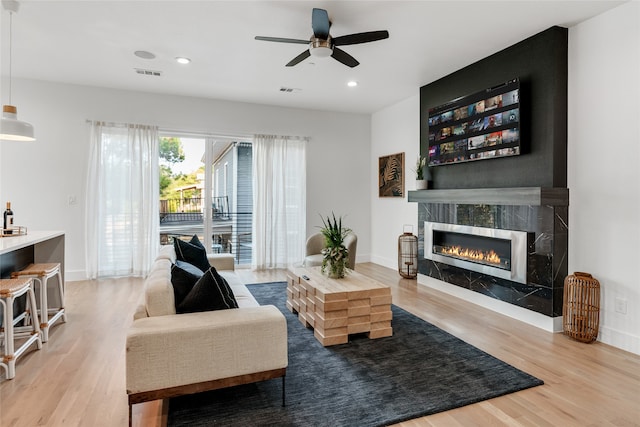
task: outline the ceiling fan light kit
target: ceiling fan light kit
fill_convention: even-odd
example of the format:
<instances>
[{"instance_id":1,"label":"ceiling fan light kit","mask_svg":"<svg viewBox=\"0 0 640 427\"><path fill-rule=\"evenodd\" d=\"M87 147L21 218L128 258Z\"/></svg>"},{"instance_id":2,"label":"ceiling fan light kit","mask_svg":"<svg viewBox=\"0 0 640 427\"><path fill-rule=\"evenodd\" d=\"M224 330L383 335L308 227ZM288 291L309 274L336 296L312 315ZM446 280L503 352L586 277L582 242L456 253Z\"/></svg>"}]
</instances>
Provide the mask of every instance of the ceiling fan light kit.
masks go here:
<instances>
[{"instance_id":1,"label":"ceiling fan light kit","mask_svg":"<svg viewBox=\"0 0 640 427\"><path fill-rule=\"evenodd\" d=\"M313 37L309 46L309 50L311 55L317 57L327 57L332 55L333 51L330 38L324 40L317 38Z\"/></svg>"},{"instance_id":2,"label":"ceiling fan light kit","mask_svg":"<svg viewBox=\"0 0 640 427\"><path fill-rule=\"evenodd\" d=\"M33 126L27 122L18 120L17 115L17 108L12 105L3 105L3 109L2 116L0 120L0 139L4 140L21 141L35 141ZM3 8L8 11L10 15L9 34L9 104L11 104L11 94L12 74L11 69L12 29L12 14L17 12L19 8L19 3L14 0L2 0Z\"/></svg>"},{"instance_id":3,"label":"ceiling fan light kit","mask_svg":"<svg viewBox=\"0 0 640 427\"><path fill-rule=\"evenodd\" d=\"M388 38L389 34L387 30L373 31L353 34L332 38L329 33L331 23L329 19L327 11L323 9L314 8L312 11L312 24L313 36L308 40L275 37L255 36L256 40L284 43L303 44L308 44L308 48L285 65L289 67L296 65L311 56L318 57L326 57L330 56L343 64L353 68L360 63L349 54L336 46L341 46L365 43L381 40Z\"/></svg>"}]
</instances>

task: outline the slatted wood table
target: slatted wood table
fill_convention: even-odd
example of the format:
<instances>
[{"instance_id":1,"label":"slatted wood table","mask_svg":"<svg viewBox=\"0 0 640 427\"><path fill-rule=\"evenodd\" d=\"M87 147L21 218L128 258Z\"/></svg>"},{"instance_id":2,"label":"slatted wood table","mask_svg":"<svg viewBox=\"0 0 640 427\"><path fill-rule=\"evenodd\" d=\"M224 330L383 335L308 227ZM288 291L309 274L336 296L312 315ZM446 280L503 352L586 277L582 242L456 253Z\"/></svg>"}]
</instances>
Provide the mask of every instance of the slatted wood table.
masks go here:
<instances>
[{"instance_id":1,"label":"slatted wood table","mask_svg":"<svg viewBox=\"0 0 640 427\"><path fill-rule=\"evenodd\" d=\"M352 270L342 279L331 279L321 273L319 267L291 267L288 271L287 299L286 303L288 310L298 314L298 318L304 326L313 328L315 337L324 346L347 343L349 334L366 333L370 339L392 336L391 292L389 287Z\"/></svg>"}]
</instances>

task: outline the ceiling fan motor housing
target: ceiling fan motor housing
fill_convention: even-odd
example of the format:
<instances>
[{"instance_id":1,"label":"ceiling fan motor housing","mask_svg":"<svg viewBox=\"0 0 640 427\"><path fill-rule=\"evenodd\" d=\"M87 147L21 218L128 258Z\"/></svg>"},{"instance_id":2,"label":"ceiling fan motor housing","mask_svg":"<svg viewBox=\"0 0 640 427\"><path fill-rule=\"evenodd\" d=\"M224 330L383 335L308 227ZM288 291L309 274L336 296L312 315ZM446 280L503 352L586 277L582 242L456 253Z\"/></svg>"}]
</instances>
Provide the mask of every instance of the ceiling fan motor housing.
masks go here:
<instances>
[{"instance_id":1,"label":"ceiling fan motor housing","mask_svg":"<svg viewBox=\"0 0 640 427\"><path fill-rule=\"evenodd\" d=\"M332 55L333 51L333 46L330 35L326 40L314 37L311 37L309 46L309 50L312 55L316 57L328 57Z\"/></svg>"}]
</instances>

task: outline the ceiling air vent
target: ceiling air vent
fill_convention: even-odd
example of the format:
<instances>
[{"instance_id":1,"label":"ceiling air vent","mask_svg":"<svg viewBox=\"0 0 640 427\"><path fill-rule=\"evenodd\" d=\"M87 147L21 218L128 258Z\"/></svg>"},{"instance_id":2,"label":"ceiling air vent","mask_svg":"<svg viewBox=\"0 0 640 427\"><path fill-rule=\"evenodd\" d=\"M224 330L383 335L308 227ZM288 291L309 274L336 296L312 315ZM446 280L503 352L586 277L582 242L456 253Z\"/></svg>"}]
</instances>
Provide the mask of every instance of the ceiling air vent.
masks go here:
<instances>
[{"instance_id":1,"label":"ceiling air vent","mask_svg":"<svg viewBox=\"0 0 640 427\"><path fill-rule=\"evenodd\" d=\"M301 91L301 89L297 88L281 87L280 90L280 92L287 93L296 93Z\"/></svg>"},{"instance_id":2,"label":"ceiling air vent","mask_svg":"<svg viewBox=\"0 0 640 427\"><path fill-rule=\"evenodd\" d=\"M161 76L163 72L159 71L151 70L135 68L135 72L142 75L155 76Z\"/></svg>"}]
</instances>

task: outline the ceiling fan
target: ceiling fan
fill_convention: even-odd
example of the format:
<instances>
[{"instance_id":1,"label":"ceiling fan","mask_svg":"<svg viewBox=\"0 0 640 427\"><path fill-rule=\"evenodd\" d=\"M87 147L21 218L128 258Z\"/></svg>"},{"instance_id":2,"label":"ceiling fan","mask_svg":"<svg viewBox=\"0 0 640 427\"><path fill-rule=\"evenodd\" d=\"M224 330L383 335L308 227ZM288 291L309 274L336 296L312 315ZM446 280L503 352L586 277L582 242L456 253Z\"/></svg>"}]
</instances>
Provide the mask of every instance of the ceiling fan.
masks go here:
<instances>
[{"instance_id":1,"label":"ceiling fan","mask_svg":"<svg viewBox=\"0 0 640 427\"><path fill-rule=\"evenodd\" d=\"M288 67L293 66L301 62L312 55L318 57L326 57L330 56L347 66L352 67L359 65L359 62L353 57L336 46L341 46L358 44L376 41L388 38L389 34L387 30L365 32L341 36L334 38L330 36L329 31L331 24L326 10L317 8L313 8L312 15L312 24L313 34L309 40L285 38L256 36L255 39L265 41L300 44L306 44L310 47L285 65Z\"/></svg>"}]
</instances>

